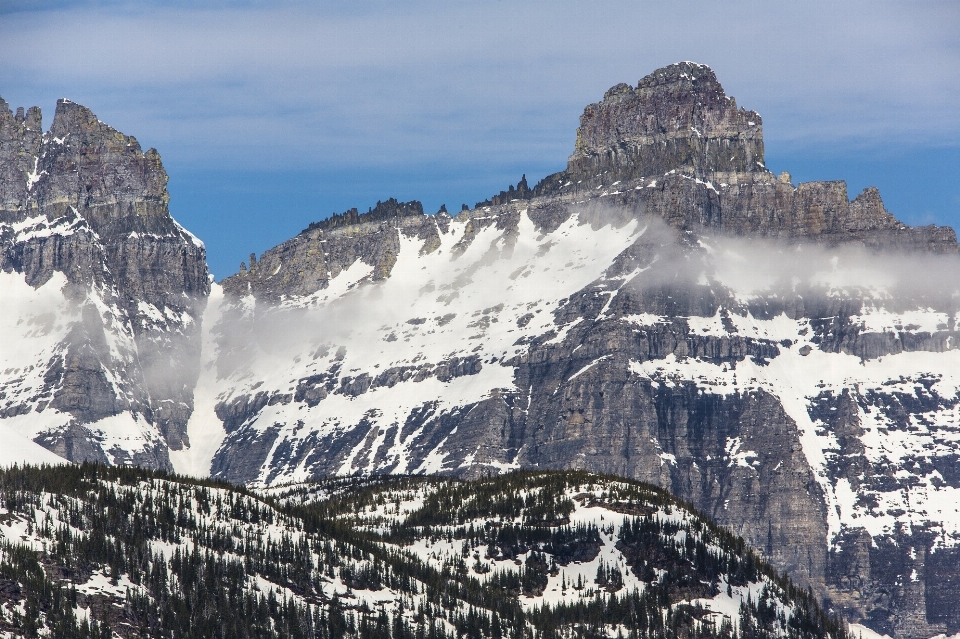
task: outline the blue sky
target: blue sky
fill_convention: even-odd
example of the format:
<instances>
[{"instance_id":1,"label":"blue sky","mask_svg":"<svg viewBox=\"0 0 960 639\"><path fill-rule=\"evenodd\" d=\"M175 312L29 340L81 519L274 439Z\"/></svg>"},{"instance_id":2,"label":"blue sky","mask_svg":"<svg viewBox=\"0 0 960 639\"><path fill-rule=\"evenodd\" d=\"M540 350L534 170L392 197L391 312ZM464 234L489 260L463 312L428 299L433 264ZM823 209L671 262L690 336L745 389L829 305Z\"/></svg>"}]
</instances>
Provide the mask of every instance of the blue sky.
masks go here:
<instances>
[{"instance_id":1,"label":"blue sky","mask_svg":"<svg viewBox=\"0 0 960 639\"><path fill-rule=\"evenodd\" d=\"M960 224L960 7L957 2L818 1L799 3L689 1L661 2L410 1L406 2L88 2L0 0L0 95L13 106L40 105L48 127L58 96L88 105L104 121L160 151L169 174L172 215L206 242L211 270L220 278L236 271L240 261L296 234L313 221L356 205L363 210L386 197L422 200L428 212L484 199L527 174L531 183L566 166L581 109L617 82L634 82L659 66L685 59L712 65L729 96L763 115L767 164L774 171L790 170L796 180L847 179L852 195L868 185L878 186L889 210L909 224Z\"/></svg>"}]
</instances>

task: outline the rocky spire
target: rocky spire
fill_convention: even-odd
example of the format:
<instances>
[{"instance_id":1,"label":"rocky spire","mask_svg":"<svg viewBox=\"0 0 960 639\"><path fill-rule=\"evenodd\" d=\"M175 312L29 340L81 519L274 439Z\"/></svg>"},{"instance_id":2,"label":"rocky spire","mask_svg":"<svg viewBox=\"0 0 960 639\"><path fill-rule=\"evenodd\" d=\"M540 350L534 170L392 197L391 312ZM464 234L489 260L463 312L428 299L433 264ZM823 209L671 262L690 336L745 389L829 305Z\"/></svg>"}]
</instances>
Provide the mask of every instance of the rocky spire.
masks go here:
<instances>
[{"instance_id":1,"label":"rocky spire","mask_svg":"<svg viewBox=\"0 0 960 639\"><path fill-rule=\"evenodd\" d=\"M25 112L22 108L18 108L15 116L4 99L0 98L0 221L12 221L19 218L25 196L31 183L30 176L36 176L36 162L40 147L42 134L40 109L34 106Z\"/></svg>"},{"instance_id":2,"label":"rocky spire","mask_svg":"<svg viewBox=\"0 0 960 639\"><path fill-rule=\"evenodd\" d=\"M101 122L90 109L62 98L57 103L56 111L50 131L46 135L38 169L43 175L30 195L43 206L46 215L60 215L68 207L74 207L102 237L125 234L135 231L165 235L175 233L175 225L168 212L167 175L156 149L142 150L138 141Z\"/></svg>"},{"instance_id":3,"label":"rocky spire","mask_svg":"<svg viewBox=\"0 0 960 639\"><path fill-rule=\"evenodd\" d=\"M605 171L604 181L661 175L673 169L695 175L710 175L714 173L746 173L765 170L763 163L762 119L756 112L738 109L734 98L728 98L712 70L708 66L683 61L660 69L641 79L635 88L621 82L606 92L602 101L586 107L580 119L575 149L568 162L567 177L571 179L591 178Z\"/></svg>"}]
</instances>

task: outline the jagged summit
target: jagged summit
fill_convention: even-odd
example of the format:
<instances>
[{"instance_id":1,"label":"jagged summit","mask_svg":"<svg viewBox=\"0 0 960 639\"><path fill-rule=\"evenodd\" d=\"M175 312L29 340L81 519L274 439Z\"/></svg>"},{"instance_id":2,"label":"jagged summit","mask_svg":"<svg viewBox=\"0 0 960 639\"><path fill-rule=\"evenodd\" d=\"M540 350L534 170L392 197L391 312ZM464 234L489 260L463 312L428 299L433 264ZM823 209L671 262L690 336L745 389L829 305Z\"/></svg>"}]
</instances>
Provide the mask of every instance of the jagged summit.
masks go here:
<instances>
[{"instance_id":1,"label":"jagged summit","mask_svg":"<svg viewBox=\"0 0 960 639\"><path fill-rule=\"evenodd\" d=\"M591 178L602 172L616 180L661 175L673 169L702 177L720 173L748 173L765 170L763 162L762 120L756 112L739 109L734 98L728 98L710 67L690 62L682 62L659 69L641 79L635 88L622 82L606 92L601 102L588 105L581 116L574 153L570 156L567 171L569 179Z\"/></svg>"},{"instance_id":2,"label":"jagged summit","mask_svg":"<svg viewBox=\"0 0 960 639\"><path fill-rule=\"evenodd\" d=\"M63 322L38 333L27 330L33 310L21 307L24 328L11 327L4 337L10 343L31 344L21 350L0 349L0 367L8 372L0 384L0 420L20 418L13 430L74 462L85 459L158 466L169 466L167 449L183 446L185 425L191 411L199 322L210 289L203 245L170 216L166 173L156 149L143 150L137 140L100 121L88 107L60 98L49 132L43 133L40 108L18 109L15 114L0 99L0 287L13 300L44 294L57 301ZM43 355L35 359L20 359L31 348ZM23 370L38 370L31 378Z\"/></svg>"},{"instance_id":3,"label":"jagged summit","mask_svg":"<svg viewBox=\"0 0 960 639\"><path fill-rule=\"evenodd\" d=\"M48 133L42 133L42 115L39 107L32 107L25 112L20 107L15 116L4 101L0 100L0 161L0 191L0 220L21 221L42 212L51 220L67 215L69 208L81 214L100 236L134 232L164 234L181 233L169 214L167 184L168 178L156 149L142 150L137 140L100 121L91 109L61 97L57 102L54 118Z\"/></svg>"},{"instance_id":4,"label":"jagged summit","mask_svg":"<svg viewBox=\"0 0 960 639\"><path fill-rule=\"evenodd\" d=\"M60 153L46 154L50 164L39 168L50 174L67 174L71 167L76 169L73 180L40 182L37 187L45 189L40 192L48 206L55 201L61 205L85 209L84 215L99 234L139 233L176 234L176 227L168 211L169 196L167 189L168 178L157 150L152 148L144 152L135 137L125 135L99 120L89 108L65 99L60 99L47 137L50 145L61 145ZM86 195L82 203L77 194L82 192Z\"/></svg>"}]
</instances>

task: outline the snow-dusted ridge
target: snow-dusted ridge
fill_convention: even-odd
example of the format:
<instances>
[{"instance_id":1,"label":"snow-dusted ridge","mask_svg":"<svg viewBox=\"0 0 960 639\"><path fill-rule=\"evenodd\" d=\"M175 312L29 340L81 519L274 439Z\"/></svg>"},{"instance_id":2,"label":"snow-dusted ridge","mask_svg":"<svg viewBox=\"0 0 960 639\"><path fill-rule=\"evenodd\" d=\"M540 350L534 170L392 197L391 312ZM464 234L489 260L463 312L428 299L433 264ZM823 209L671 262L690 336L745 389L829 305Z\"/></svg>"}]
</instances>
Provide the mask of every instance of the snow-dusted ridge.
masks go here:
<instances>
[{"instance_id":1,"label":"snow-dusted ridge","mask_svg":"<svg viewBox=\"0 0 960 639\"><path fill-rule=\"evenodd\" d=\"M378 637L398 639L418 633L441 639L470 634L484 639L497 637L582 636L587 623L593 626L590 637L696 631L707 639L750 630L762 638L844 639L843 627L822 613L810 595L790 584L734 538L655 487L582 473L521 475L471 483L415 479L299 485L260 493L143 470L85 467L0 470L0 490L6 503L0 509L0 632L12 639L28 636L67 637L89 625L104 636L129 637L145 626L172 637L186 637L202 627L238 637L256 627L264 637L367 637L374 627ZM436 509L453 502L460 508Z\"/></svg>"},{"instance_id":2,"label":"snow-dusted ridge","mask_svg":"<svg viewBox=\"0 0 960 639\"><path fill-rule=\"evenodd\" d=\"M400 233L397 260L387 280L369 281L370 269L357 260L331 280L329 286L303 298L288 297L276 308L247 297L238 307L245 318L257 313L260 326L253 327L255 341L236 359L232 350L213 367L205 368L202 380L222 404L255 392L292 400L302 380L336 368L339 379L374 380L363 393L328 393L315 405L291 404L286 399L265 407L246 429L271 429L283 423L256 481L293 481L307 479L315 473L307 463L277 466L278 448L309 424L309 432L320 438L354 428L361 422L385 431L426 405L433 414L443 414L513 386L513 370L508 361L529 351L524 341L554 329L554 313L561 300L601 276L613 258L644 232L635 222L591 230L574 216L552 232L542 235L523 211L515 233L507 234L489 224L464 241L469 222L454 220L433 251L423 254L423 241ZM356 471L435 472L455 469L441 451L429 458L410 459L419 431L374 439L363 458L359 449L344 457L336 472L347 475ZM221 327L210 327L214 333L232 330L234 318L224 314ZM238 359L243 363L224 376L225 360ZM396 377L377 383L382 372L395 369ZM369 461L379 453L385 460L372 468ZM216 415L206 414L207 423L218 419Z\"/></svg>"}]
</instances>

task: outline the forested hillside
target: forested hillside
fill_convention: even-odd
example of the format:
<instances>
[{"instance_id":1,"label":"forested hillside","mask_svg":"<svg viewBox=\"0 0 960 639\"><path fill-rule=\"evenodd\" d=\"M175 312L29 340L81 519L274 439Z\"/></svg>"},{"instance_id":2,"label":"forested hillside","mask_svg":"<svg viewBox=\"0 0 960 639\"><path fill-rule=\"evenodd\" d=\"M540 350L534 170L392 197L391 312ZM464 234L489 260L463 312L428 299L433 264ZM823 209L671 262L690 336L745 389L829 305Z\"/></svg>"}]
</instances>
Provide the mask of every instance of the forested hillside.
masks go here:
<instances>
[{"instance_id":1,"label":"forested hillside","mask_svg":"<svg viewBox=\"0 0 960 639\"><path fill-rule=\"evenodd\" d=\"M794 586L735 538L662 490L650 485L580 472L523 473L472 481L428 478L342 479L255 492L223 483L188 479L160 471L89 465L11 469L0 472L0 636L11 637L385 638L400 639L607 637L771 637L845 639L844 627L821 612L812 596Z\"/></svg>"}]
</instances>

